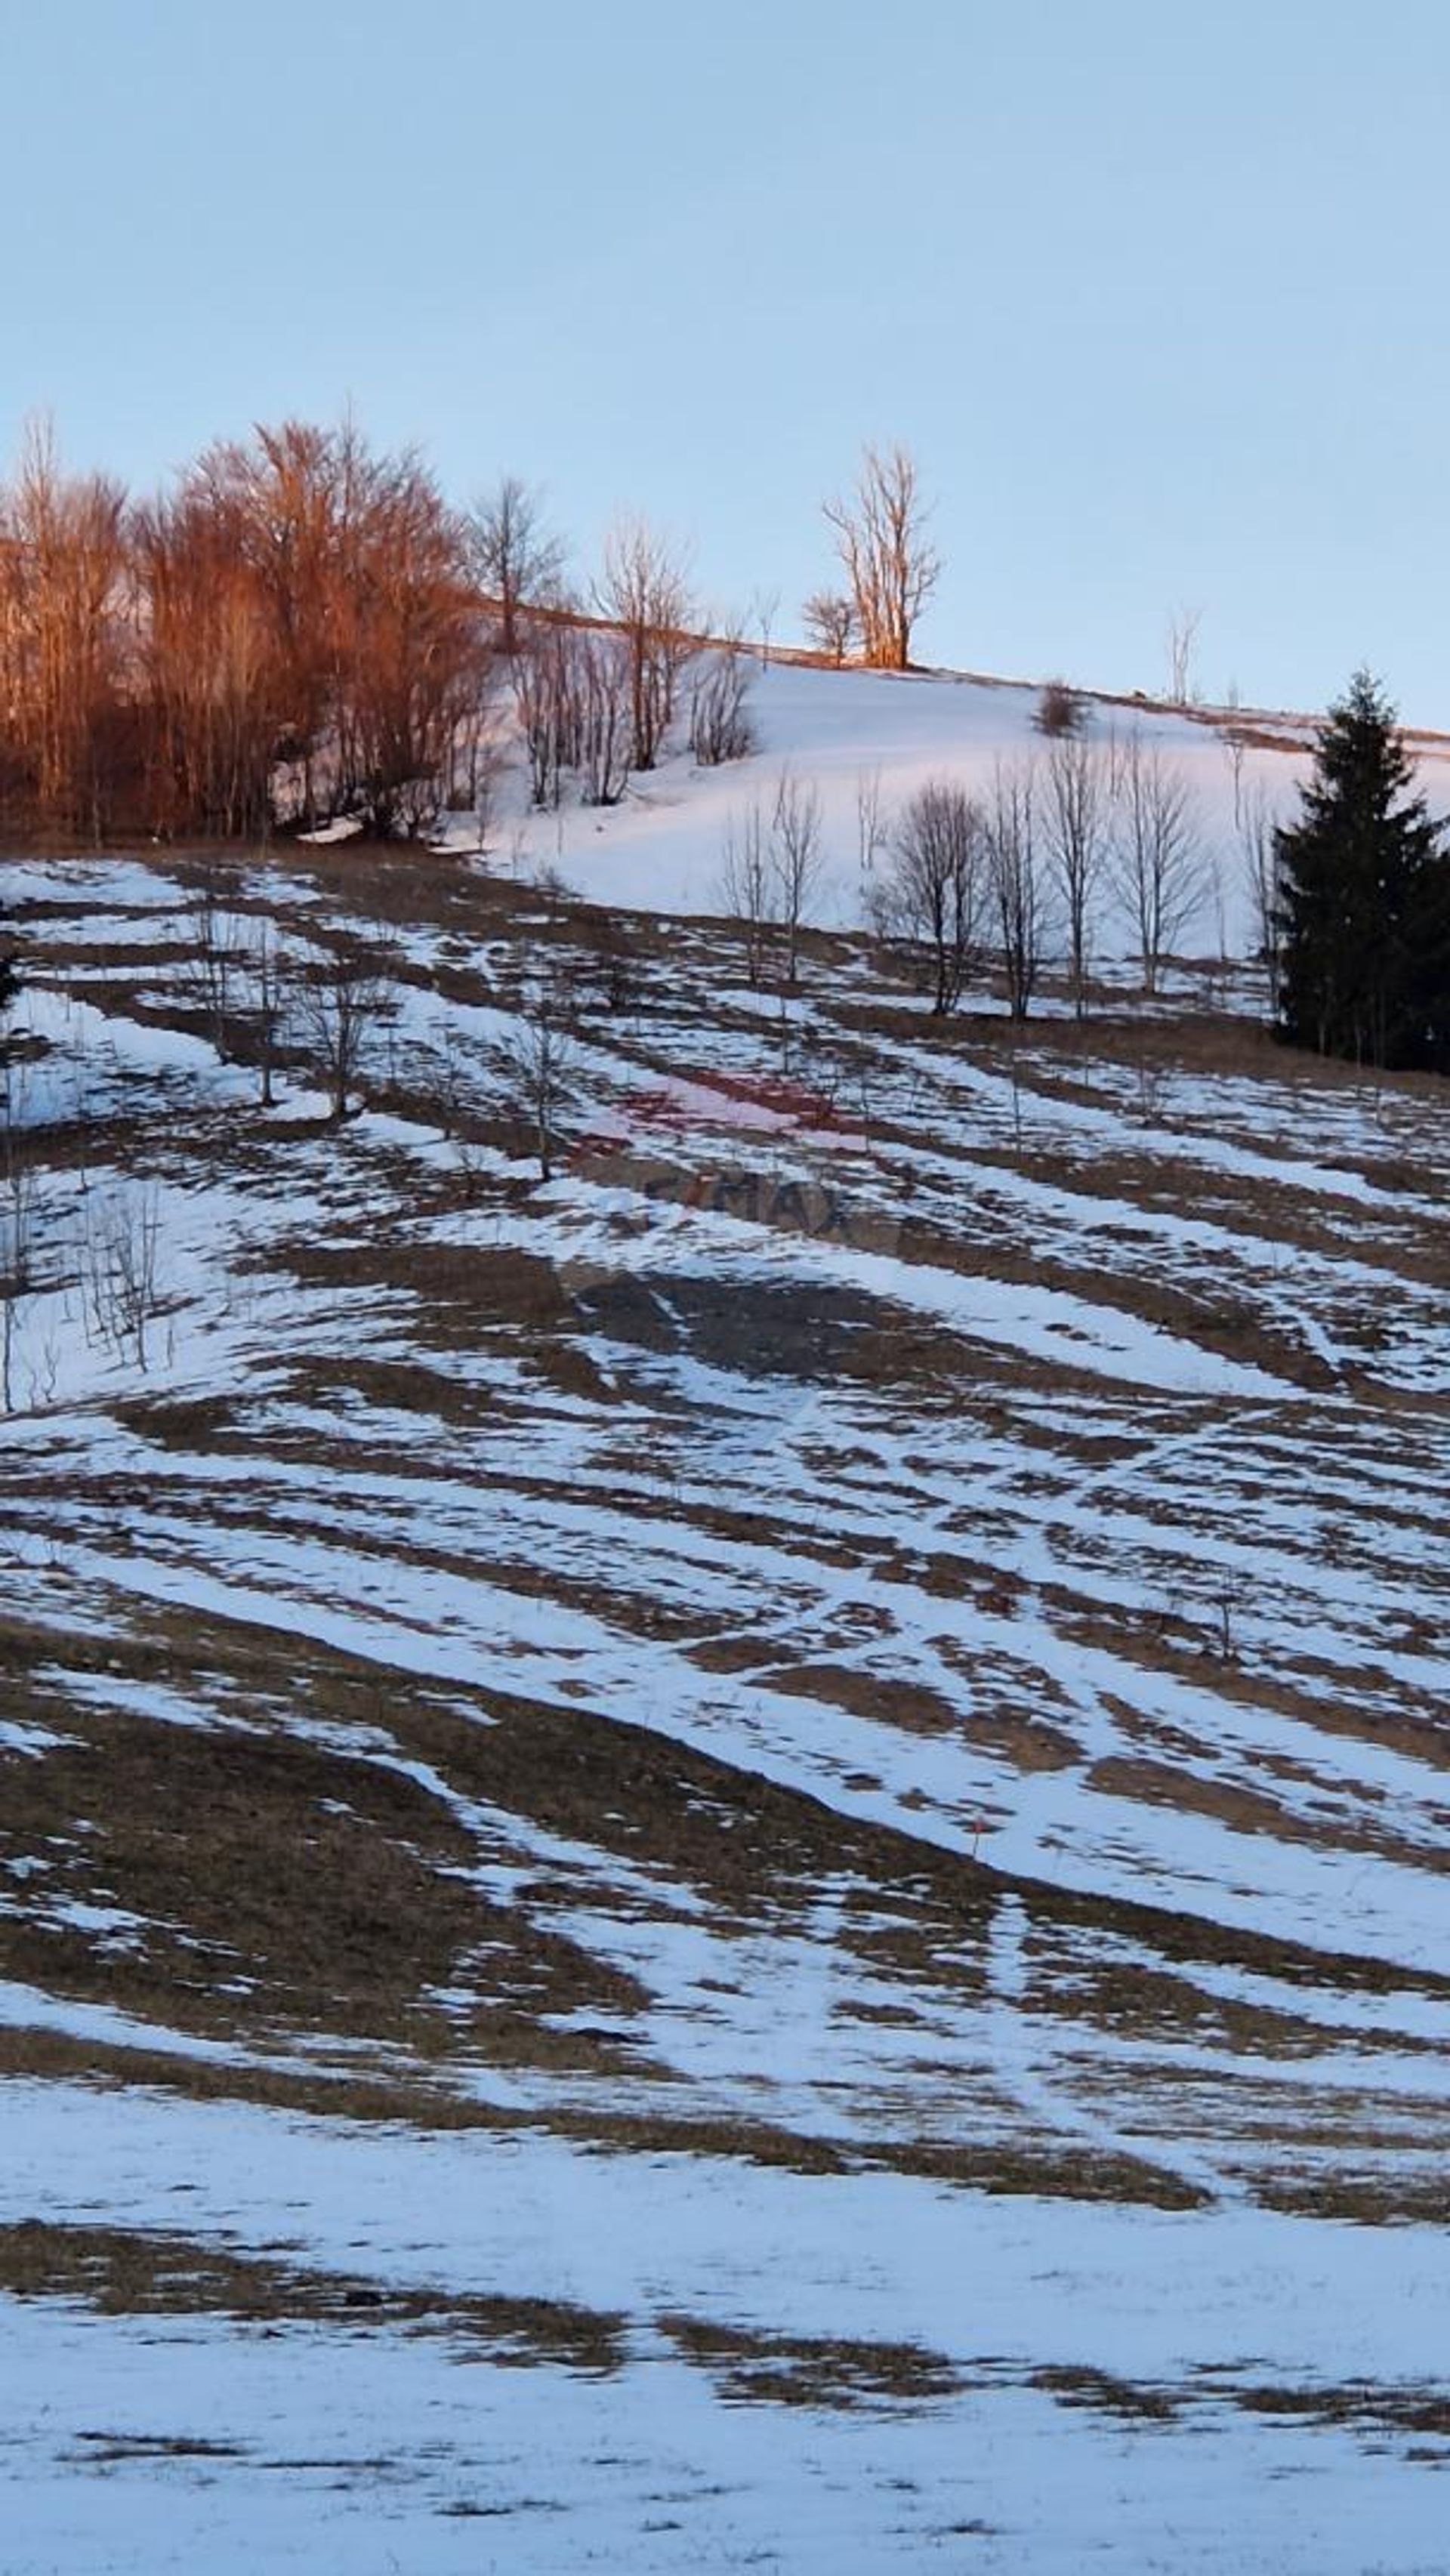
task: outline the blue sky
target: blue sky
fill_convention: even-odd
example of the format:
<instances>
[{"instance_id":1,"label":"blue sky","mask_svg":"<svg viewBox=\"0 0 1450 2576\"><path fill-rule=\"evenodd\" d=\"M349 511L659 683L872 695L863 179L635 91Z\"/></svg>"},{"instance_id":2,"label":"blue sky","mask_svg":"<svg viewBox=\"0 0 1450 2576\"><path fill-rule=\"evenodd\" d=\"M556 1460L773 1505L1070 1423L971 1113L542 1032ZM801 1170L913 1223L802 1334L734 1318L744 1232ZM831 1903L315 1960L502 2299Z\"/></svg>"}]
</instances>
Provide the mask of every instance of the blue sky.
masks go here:
<instances>
[{"instance_id":1,"label":"blue sky","mask_svg":"<svg viewBox=\"0 0 1450 2576\"><path fill-rule=\"evenodd\" d=\"M26 414L49 409L72 462L108 464L145 490L212 436L289 413L331 419L349 401L377 441L416 440L460 499L511 468L542 484L585 569L617 508L638 508L692 549L698 589L722 613L778 587L781 632L833 568L820 499L849 482L863 440L903 440L918 456L947 570L919 642L928 657L1003 673L1158 687L1172 612L1200 609L1199 680L1207 693L1317 706L1368 660L1413 721L1450 725L1450 330L1450 20L1433 5L1166 8L1161 0L897 0L729 0L728 6L474 0L256 0L232 10L199 0L0 0L6 143L0 159L0 447L12 453Z\"/></svg>"}]
</instances>

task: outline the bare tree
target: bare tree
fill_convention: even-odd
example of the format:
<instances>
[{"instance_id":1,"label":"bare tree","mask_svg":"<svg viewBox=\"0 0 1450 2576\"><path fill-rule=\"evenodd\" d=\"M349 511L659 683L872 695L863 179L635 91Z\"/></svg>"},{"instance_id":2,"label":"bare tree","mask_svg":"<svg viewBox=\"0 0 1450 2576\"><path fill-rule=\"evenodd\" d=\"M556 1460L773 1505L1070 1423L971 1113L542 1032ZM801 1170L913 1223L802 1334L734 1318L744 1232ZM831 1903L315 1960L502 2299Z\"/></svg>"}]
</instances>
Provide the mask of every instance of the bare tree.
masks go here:
<instances>
[{"instance_id":1,"label":"bare tree","mask_svg":"<svg viewBox=\"0 0 1450 2576\"><path fill-rule=\"evenodd\" d=\"M819 882L822 864L820 798L815 787L801 782L787 766L779 778L770 838L771 869L775 888L775 914L783 935L783 982L787 990L794 990L798 979L799 937Z\"/></svg>"},{"instance_id":2,"label":"bare tree","mask_svg":"<svg viewBox=\"0 0 1450 2576\"><path fill-rule=\"evenodd\" d=\"M329 1090L331 1122L339 1127L348 1115L350 1098L395 1012L398 959L393 943L380 933L366 940L340 936L322 954L299 965L295 979L296 1021L304 1044L320 1061Z\"/></svg>"},{"instance_id":3,"label":"bare tree","mask_svg":"<svg viewBox=\"0 0 1450 2576\"><path fill-rule=\"evenodd\" d=\"M856 601L850 594L821 591L811 595L803 604L802 617L806 635L812 647L829 658L837 668L843 665L857 637Z\"/></svg>"},{"instance_id":4,"label":"bare tree","mask_svg":"<svg viewBox=\"0 0 1450 2576\"><path fill-rule=\"evenodd\" d=\"M1163 961L1178 948L1204 898L1204 853L1190 790L1184 776L1134 730L1118 750L1112 868L1115 886L1133 925L1146 994L1156 995Z\"/></svg>"},{"instance_id":5,"label":"bare tree","mask_svg":"<svg viewBox=\"0 0 1450 2576\"><path fill-rule=\"evenodd\" d=\"M1167 647L1169 667L1169 697L1175 706L1185 708L1195 702L1194 654L1203 613L1201 607L1179 607L1171 615L1167 632Z\"/></svg>"},{"instance_id":6,"label":"bare tree","mask_svg":"<svg viewBox=\"0 0 1450 2576\"><path fill-rule=\"evenodd\" d=\"M756 747L756 737L748 706L751 668L738 637L708 656L696 670L691 689L690 714L690 742L696 764L707 768L750 756Z\"/></svg>"},{"instance_id":7,"label":"bare tree","mask_svg":"<svg viewBox=\"0 0 1450 2576\"><path fill-rule=\"evenodd\" d=\"M618 635L577 634L570 657L578 713L578 754L583 802L598 807L618 804L627 788L630 739L630 667L627 645Z\"/></svg>"},{"instance_id":8,"label":"bare tree","mask_svg":"<svg viewBox=\"0 0 1450 2576\"><path fill-rule=\"evenodd\" d=\"M726 817L721 854L721 894L727 913L741 924L745 932L747 978L757 990L764 984L769 933L774 921L775 882L764 816L758 801L753 801L739 820L732 814Z\"/></svg>"},{"instance_id":9,"label":"bare tree","mask_svg":"<svg viewBox=\"0 0 1450 2576\"><path fill-rule=\"evenodd\" d=\"M1069 974L1076 1016L1084 1017L1093 907L1108 855L1111 755L1085 735L1066 733L1054 738L1047 759L1047 784L1044 815L1047 865L1067 933Z\"/></svg>"},{"instance_id":10,"label":"bare tree","mask_svg":"<svg viewBox=\"0 0 1450 2576\"><path fill-rule=\"evenodd\" d=\"M639 519L627 518L619 520L606 541L603 570L595 595L602 614L618 625L629 651L631 690L631 769L645 772L655 767L674 714L680 675L695 646L690 631L693 609L684 562L665 539Z\"/></svg>"},{"instance_id":11,"label":"bare tree","mask_svg":"<svg viewBox=\"0 0 1450 2576\"><path fill-rule=\"evenodd\" d=\"M560 1119L568 1100L575 1057L564 1026L569 997L558 978L545 976L526 990L516 1034L508 1050L508 1065L514 1088L530 1127L542 1182L551 1181Z\"/></svg>"},{"instance_id":12,"label":"bare tree","mask_svg":"<svg viewBox=\"0 0 1450 2576\"><path fill-rule=\"evenodd\" d=\"M872 772L858 771L856 783L856 805L859 872L863 883L868 885L874 876L877 860L888 846L890 837L884 814L881 772L879 767Z\"/></svg>"},{"instance_id":13,"label":"bare tree","mask_svg":"<svg viewBox=\"0 0 1450 2576\"><path fill-rule=\"evenodd\" d=\"M264 918L246 961L244 1020L251 1033L259 1077L261 1107L275 1106L274 1075L291 998L291 961L277 924Z\"/></svg>"},{"instance_id":14,"label":"bare tree","mask_svg":"<svg viewBox=\"0 0 1450 2576\"><path fill-rule=\"evenodd\" d=\"M556 620L531 622L521 633L521 643L513 665L515 705L528 756L531 800L537 808L552 809L559 805L563 770L576 768L581 758L583 726L580 679L582 632Z\"/></svg>"},{"instance_id":15,"label":"bare tree","mask_svg":"<svg viewBox=\"0 0 1450 2576\"><path fill-rule=\"evenodd\" d=\"M774 626L781 604L781 592L778 586L757 585L751 596L750 612L754 627L760 638L760 660L762 668L769 668L771 639Z\"/></svg>"},{"instance_id":16,"label":"bare tree","mask_svg":"<svg viewBox=\"0 0 1450 2576\"><path fill-rule=\"evenodd\" d=\"M1026 1020L1040 972L1045 941L1045 892L1035 822L1035 780L1031 765L996 770L985 825L986 849L992 899L996 911L1010 1015L1015 1024Z\"/></svg>"},{"instance_id":17,"label":"bare tree","mask_svg":"<svg viewBox=\"0 0 1450 2576\"><path fill-rule=\"evenodd\" d=\"M156 1188L131 1185L87 1202L83 1279L88 1331L92 1341L111 1345L118 1358L130 1358L144 1374L148 1366L150 1325L164 1308L159 1286L160 1202Z\"/></svg>"},{"instance_id":18,"label":"bare tree","mask_svg":"<svg viewBox=\"0 0 1450 2576\"><path fill-rule=\"evenodd\" d=\"M925 950L932 982L934 1016L945 1016L955 1008L967 978L980 964L985 881L983 820L963 788L946 781L929 781L914 793L902 812L893 841L891 870L877 884L872 910L881 933Z\"/></svg>"},{"instance_id":19,"label":"bare tree","mask_svg":"<svg viewBox=\"0 0 1450 2576\"><path fill-rule=\"evenodd\" d=\"M918 467L909 452L898 444L885 451L866 446L854 495L824 504L824 515L835 533L837 549L853 599L866 662L872 667L905 671L909 666L913 629L941 574L941 559L926 537L927 508L920 493Z\"/></svg>"},{"instance_id":20,"label":"bare tree","mask_svg":"<svg viewBox=\"0 0 1450 2576\"><path fill-rule=\"evenodd\" d=\"M1087 706L1081 692L1061 678L1053 678L1043 685L1033 720L1036 730L1051 739L1078 734L1083 730L1087 716Z\"/></svg>"},{"instance_id":21,"label":"bare tree","mask_svg":"<svg viewBox=\"0 0 1450 2576\"><path fill-rule=\"evenodd\" d=\"M1248 744L1248 731L1243 721L1241 695L1236 682L1231 682L1226 696L1225 719L1219 730L1229 759L1233 783L1235 830L1240 831L1243 825L1243 778L1245 757Z\"/></svg>"},{"instance_id":22,"label":"bare tree","mask_svg":"<svg viewBox=\"0 0 1450 2576\"><path fill-rule=\"evenodd\" d=\"M130 635L123 612L127 580L123 488L104 475L72 476L64 472L49 423L33 421L26 430L18 472L10 489L0 492L0 693L7 743L35 810L45 822L101 839L112 802L112 759Z\"/></svg>"},{"instance_id":23,"label":"bare tree","mask_svg":"<svg viewBox=\"0 0 1450 2576\"><path fill-rule=\"evenodd\" d=\"M566 555L563 541L547 527L540 495L515 474L502 474L492 493L476 504L467 521L470 568L480 591L498 607L498 648L510 659L519 651L525 611L559 603Z\"/></svg>"},{"instance_id":24,"label":"bare tree","mask_svg":"<svg viewBox=\"0 0 1450 2576\"><path fill-rule=\"evenodd\" d=\"M1283 938L1284 884L1275 804L1262 780L1252 783L1244 797L1238 836L1251 906L1257 953L1266 970L1270 1019L1278 1018Z\"/></svg>"},{"instance_id":25,"label":"bare tree","mask_svg":"<svg viewBox=\"0 0 1450 2576\"><path fill-rule=\"evenodd\" d=\"M208 1038L221 1061L228 1061L235 1036L241 989L250 949L250 930L246 920L227 905L227 881L220 868L210 864L204 868L194 915L196 945L180 979L185 997L202 1018Z\"/></svg>"},{"instance_id":26,"label":"bare tree","mask_svg":"<svg viewBox=\"0 0 1450 2576\"><path fill-rule=\"evenodd\" d=\"M21 1306L34 1286L34 1260L37 1210L34 1168L23 1141L21 1090L15 1069L6 1055L0 1073L0 1403L7 1414L15 1409L15 1366L20 1335Z\"/></svg>"}]
</instances>

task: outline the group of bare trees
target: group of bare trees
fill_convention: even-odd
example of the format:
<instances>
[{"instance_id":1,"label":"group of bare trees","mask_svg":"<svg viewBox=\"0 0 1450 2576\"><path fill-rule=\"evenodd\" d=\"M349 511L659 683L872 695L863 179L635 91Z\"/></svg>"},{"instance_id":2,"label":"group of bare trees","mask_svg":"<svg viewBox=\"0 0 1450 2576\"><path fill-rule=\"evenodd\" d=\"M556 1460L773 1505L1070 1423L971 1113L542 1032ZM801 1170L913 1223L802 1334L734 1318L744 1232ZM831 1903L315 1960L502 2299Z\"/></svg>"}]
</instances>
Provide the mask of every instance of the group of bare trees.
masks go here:
<instances>
[{"instance_id":1,"label":"group of bare trees","mask_svg":"<svg viewBox=\"0 0 1450 2576\"><path fill-rule=\"evenodd\" d=\"M396 1015L401 962L396 942L384 928L311 930L305 940L288 933L271 915L238 908L222 871L208 868L200 874L191 913L193 944L180 972L180 995L221 1062L247 1064L256 1072L261 1106L274 1106L276 1073L284 1058L301 1057L325 1082L331 1122L343 1123Z\"/></svg>"},{"instance_id":2,"label":"group of bare trees","mask_svg":"<svg viewBox=\"0 0 1450 2576\"><path fill-rule=\"evenodd\" d=\"M958 783L933 779L914 791L886 838L886 863L869 884L870 907L878 932L920 955L935 1015L949 1015L969 981L993 968L1002 975L1012 1019L1026 1019L1048 955L1064 954L1077 1014L1087 1010L1094 931L1105 896L1130 923L1145 993L1156 994L1163 969L1206 900L1211 864L1189 786L1180 771L1136 730L1122 740L1067 733L1053 740L1044 755L997 768L986 795L976 798ZM1273 843L1267 818L1259 840L1265 853Z\"/></svg>"},{"instance_id":3,"label":"group of bare trees","mask_svg":"<svg viewBox=\"0 0 1450 2576\"><path fill-rule=\"evenodd\" d=\"M654 770L667 749L673 727L682 719L692 757L703 767L743 758L756 747L748 705L753 663L738 627L714 643L706 641L682 553L638 516L617 520L606 541L600 574L583 598L562 585L561 552L546 539L521 488L509 480L485 517L493 537L477 554L482 574L508 587L499 596L497 642L510 661L516 710L527 756L531 803L542 808L558 807L569 779L586 805L609 806L620 801L633 774ZM512 530L512 557L505 559L504 531Z\"/></svg>"},{"instance_id":4,"label":"group of bare trees","mask_svg":"<svg viewBox=\"0 0 1450 2576\"><path fill-rule=\"evenodd\" d=\"M0 740L10 807L50 827L95 837L124 825L158 832L259 833L282 811L299 825L354 811L383 833L419 826L453 783L453 770L486 687L491 647L471 572L469 529L414 453L377 454L350 420L334 430L293 422L208 448L161 498L134 506L108 476L66 472L46 431L29 434L17 473L0 492Z\"/></svg>"},{"instance_id":5,"label":"group of bare trees","mask_svg":"<svg viewBox=\"0 0 1450 2576\"><path fill-rule=\"evenodd\" d=\"M802 932L809 922L823 867L822 814L818 791L787 767L781 770L769 808L757 797L739 818L731 815L725 828L721 890L725 908L743 927L748 978L758 988L774 979L784 991L793 991L798 980Z\"/></svg>"},{"instance_id":6,"label":"group of bare trees","mask_svg":"<svg viewBox=\"0 0 1450 2576\"><path fill-rule=\"evenodd\" d=\"M38 428L28 434L17 471L0 496L0 791L9 803L23 796L65 828L99 830L124 723L123 675L131 645L129 540L124 492L109 476L64 476L48 431Z\"/></svg>"},{"instance_id":7,"label":"group of bare trees","mask_svg":"<svg viewBox=\"0 0 1450 2576\"><path fill-rule=\"evenodd\" d=\"M0 801L11 822L97 840L122 828L162 835L255 836L275 826L312 828L346 812L382 835L424 830L442 807L477 797L491 683L502 667L513 673L537 803L556 803L563 773L577 771L587 801L614 802L629 775L655 768L680 717L700 763L736 758L754 746L745 699L750 659L738 625L707 648L682 553L640 517L619 520L582 595L566 585L564 547L530 486L508 474L468 512L453 508L414 451L378 452L350 417L331 429L293 420L211 445L156 498L134 502L111 476L67 471L46 428L32 429L0 498ZM807 630L831 658L905 670L916 623L940 576L914 458L896 446L866 450L855 491L826 505L846 585L807 604ZM765 663L778 593L752 603Z\"/></svg>"},{"instance_id":8,"label":"group of bare trees","mask_svg":"<svg viewBox=\"0 0 1450 2576\"><path fill-rule=\"evenodd\" d=\"M945 777L925 780L892 818L883 805L879 774L858 781L857 820L863 890L872 924L882 938L917 957L936 1017L952 1014L970 982L993 970L1003 978L1011 1019L1026 1020L1049 958L1063 955L1077 1015L1087 1010L1094 942L1105 898L1130 925L1145 994L1156 995L1163 969L1206 900L1214 871L1189 786L1173 763L1136 730L1121 739L1071 731L1055 737L1043 754L998 764L984 794ZM726 822L721 885L723 904L742 929L751 983L796 985L802 930L809 921L825 864L820 793L786 767L769 804L758 798ZM1265 808L1245 843L1252 892L1257 854L1261 914L1272 914L1272 820Z\"/></svg>"}]
</instances>

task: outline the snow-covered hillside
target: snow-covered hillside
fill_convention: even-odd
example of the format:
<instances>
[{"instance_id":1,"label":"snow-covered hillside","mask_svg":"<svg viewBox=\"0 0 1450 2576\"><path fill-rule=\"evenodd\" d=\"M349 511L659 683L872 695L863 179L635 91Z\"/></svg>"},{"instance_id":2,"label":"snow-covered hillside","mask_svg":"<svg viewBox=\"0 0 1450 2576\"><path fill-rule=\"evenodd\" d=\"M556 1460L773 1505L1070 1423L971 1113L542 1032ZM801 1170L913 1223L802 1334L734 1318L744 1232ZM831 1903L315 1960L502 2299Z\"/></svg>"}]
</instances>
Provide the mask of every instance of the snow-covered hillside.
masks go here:
<instances>
[{"instance_id":1,"label":"snow-covered hillside","mask_svg":"<svg viewBox=\"0 0 1450 2576\"><path fill-rule=\"evenodd\" d=\"M700 771L679 751L652 775L636 778L623 805L598 811L567 800L562 813L531 816L514 747L495 801L489 836L499 862L525 869L554 867L589 900L703 915L723 910L722 849L726 828L756 799L770 808L783 768L819 793L825 865L814 911L826 927L856 926L866 918L860 803L862 789L878 791L880 822L888 831L913 792L930 779L949 779L986 798L998 768L1033 763L1043 772L1050 747L1037 725L1043 694L1034 686L941 675L827 670L775 660L753 674L748 705L760 748L748 760ZM1087 735L1105 746L1135 733L1184 775L1205 863L1206 892L1192 931L1195 952L1242 952L1250 943L1241 825L1258 789L1280 816L1293 810L1313 728L1300 718L1244 710L1182 714L1144 703L1084 698ZM1450 806L1450 745L1424 745L1425 783L1433 800ZM1127 924L1110 904L1105 909L1106 953L1119 954L1128 944ZM1227 736L1235 728L1244 738L1236 763ZM452 836L459 845L471 836L461 817Z\"/></svg>"},{"instance_id":2,"label":"snow-covered hillside","mask_svg":"<svg viewBox=\"0 0 1450 2576\"><path fill-rule=\"evenodd\" d=\"M5 2568L465 2570L985 2570L1013 2576L1411 2576L1443 2562L1450 2022L1446 1927L1450 1103L1431 1078L1364 1079L1274 1048L1256 969L1184 964L1151 1010L1119 964L1080 1023L1054 983L1021 1029L985 988L943 1026L860 921L856 797L1039 752L1028 691L772 667L758 682L759 758L703 775L676 760L619 810L524 820L506 784L484 857L326 848L215 860L16 861L0 886L26 940L1 1211L8 1234L0 1615L0 2322L7 2358ZM821 787L833 889L793 994L754 987L717 895L723 820L789 766ZM387 930L396 977L367 1034L360 1113L330 1126L316 1056L294 1026L261 1106L247 959L276 930L304 969L337 933ZM543 976L571 996L552 1177L542 1181L519 1088L524 1015ZM1211 726L1154 714L1221 849L1233 838L1233 771ZM229 959L229 1012L196 968L205 941ZM1292 782L1303 753L1258 750L1265 776Z\"/></svg>"}]
</instances>

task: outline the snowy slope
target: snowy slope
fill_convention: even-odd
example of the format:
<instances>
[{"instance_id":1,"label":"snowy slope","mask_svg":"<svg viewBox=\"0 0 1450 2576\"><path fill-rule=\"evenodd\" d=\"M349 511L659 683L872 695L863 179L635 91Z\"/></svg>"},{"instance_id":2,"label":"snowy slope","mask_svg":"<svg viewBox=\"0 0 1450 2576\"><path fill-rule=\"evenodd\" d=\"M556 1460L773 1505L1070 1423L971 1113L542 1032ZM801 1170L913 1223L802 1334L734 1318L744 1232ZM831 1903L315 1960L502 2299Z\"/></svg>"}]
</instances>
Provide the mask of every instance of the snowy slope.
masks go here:
<instances>
[{"instance_id":1,"label":"snowy slope","mask_svg":"<svg viewBox=\"0 0 1450 2576\"><path fill-rule=\"evenodd\" d=\"M703 776L679 761L614 814L509 821L484 861L324 850L225 864L227 918L315 956L331 927L392 925L404 964L364 1072L369 1106L337 1132L300 1046L264 1112L239 1022L222 1058L191 973L201 886L182 860L18 863L4 872L28 945L4 1212L27 1250L8 1321L0 1603L0 2303L16 2395L5 2426L6 2567L661 2568L1303 2571L1435 2569L1443 2560L1445 2152L1450 2132L1444 1500L1450 1456L1443 1087L1298 1062L1268 1042L1255 974L1183 974L1155 1012L1129 990L1079 1028L1056 992L1015 1036L988 991L946 1032L867 942L822 936L794 996L753 990L714 891L724 813L789 764L822 786L838 923L858 919L857 776L989 775L1035 745L1028 692L773 668L760 676L760 760ZM555 1177L538 1179L514 1064L523 996L561 962L579 974ZM530 881L539 862L621 905L631 988L614 1010L591 979L599 926ZM1195 773L1205 817L1232 833L1232 772L1211 729L1149 716ZM152 1240L142 1325L103 1293L101 1254Z\"/></svg>"},{"instance_id":2,"label":"snowy slope","mask_svg":"<svg viewBox=\"0 0 1450 2576\"><path fill-rule=\"evenodd\" d=\"M567 800L562 814L529 817L524 780L513 757L494 801L489 837L499 866L556 868L590 900L698 914L722 910L722 844L727 823L760 799L769 813L783 769L819 793L826 864L815 908L821 923L839 928L865 919L859 795L874 783L887 828L913 792L930 779L948 779L985 798L998 768L1045 763L1048 747L1036 724L1042 694L1035 687L937 675L824 670L774 661L753 674L748 708L760 747L750 759L701 772L678 753L652 776L636 777L622 806L600 812ZM1247 736L1236 780L1223 717L1177 714L1146 703L1087 699L1087 732L1102 744L1137 734L1185 777L1210 882L1195 932L1197 952L1242 951L1249 928L1239 823L1260 788L1278 813L1292 810L1313 730L1303 720L1236 712ZM1450 806L1450 751L1426 747L1426 786ZM1126 946L1126 923L1113 917L1109 949Z\"/></svg>"}]
</instances>

